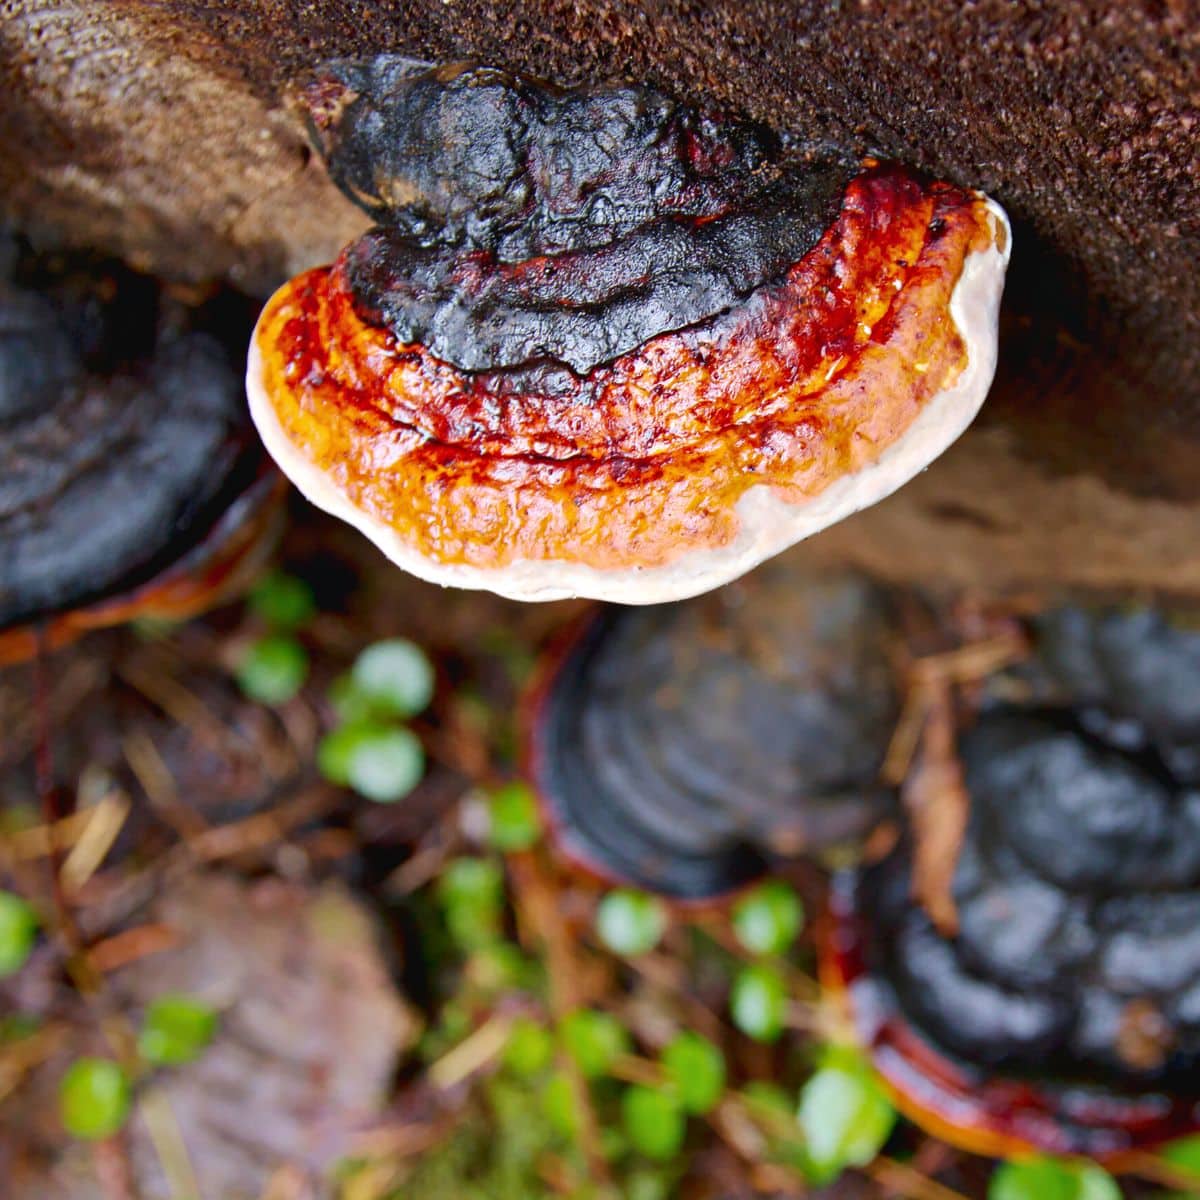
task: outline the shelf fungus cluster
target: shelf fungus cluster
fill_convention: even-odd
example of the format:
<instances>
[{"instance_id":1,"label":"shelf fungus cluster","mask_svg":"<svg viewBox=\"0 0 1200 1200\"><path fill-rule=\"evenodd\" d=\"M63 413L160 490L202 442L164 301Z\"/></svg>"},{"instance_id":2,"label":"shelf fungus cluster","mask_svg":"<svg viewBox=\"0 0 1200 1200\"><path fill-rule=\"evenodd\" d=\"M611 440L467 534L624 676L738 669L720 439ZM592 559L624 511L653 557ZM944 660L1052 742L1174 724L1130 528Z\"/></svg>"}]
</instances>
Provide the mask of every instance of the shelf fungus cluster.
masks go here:
<instances>
[{"instance_id":1,"label":"shelf fungus cluster","mask_svg":"<svg viewBox=\"0 0 1200 1200\"><path fill-rule=\"evenodd\" d=\"M526 763L561 850L596 874L683 900L698 900L729 892L755 879L773 861L802 854L815 856L855 844L894 809L894 794L877 780L901 702L891 665L898 635L889 596L855 574L808 574L780 560L737 587L679 604L636 608L609 607L583 625L550 660L533 691L526 722Z\"/></svg>"},{"instance_id":2,"label":"shelf fungus cluster","mask_svg":"<svg viewBox=\"0 0 1200 1200\"><path fill-rule=\"evenodd\" d=\"M269 451L310 500L355 525L405 570L442 584L489 589L529 601L577 594L635 604L680 599L726 583L792 543L891 493L954 442L976 413L994 374L998 304L1011 241L1004 211L978 192L921 179L899 166L802 153L759 124L696 110L645 86L618 84L563 88L470 63L437 68L389 56L334 65L305 92L315 137L336 183L379 223L332 264L292 279L267 304L252 340L247 381L253 414Z\"/></svg>"},{"instance_id":3,"label":"shelf fungus cluster","mask_svg":"<svg viewBox=\"0 0 1200 1200\"><path fill-rule=\"evenodd\" d=\"M178 619L194 614L228 593L254 566L274 523L283 484L257 443L231 356L205 325L227 326L222 305L195 311L165 297L155 282L112 263L51 261L10 237L0 242L0 519L0 664L22 660L95 628L142 616Z\"/></svg>"},{"instance_id":4,"label":"shelf fungus cluster","mask_svg":"<svg viewBox=\"0 0 1200 1200\"><path fill-rule=\"evenodd\" d=\"M958 740L972 810L953 882L958 931L948 937L913 900L911 846L904 840L888 858L837 887L825 956L827 977L845 991L859 1033L910 1116L948 1140L985 1153L1010 1153L1021 1147L1110 1158L1196 1130L1200 1119L1200 631L1169 622L1161 612L1063 609L1036 623L1037 654Z\"/></svg>"}]
</instances>

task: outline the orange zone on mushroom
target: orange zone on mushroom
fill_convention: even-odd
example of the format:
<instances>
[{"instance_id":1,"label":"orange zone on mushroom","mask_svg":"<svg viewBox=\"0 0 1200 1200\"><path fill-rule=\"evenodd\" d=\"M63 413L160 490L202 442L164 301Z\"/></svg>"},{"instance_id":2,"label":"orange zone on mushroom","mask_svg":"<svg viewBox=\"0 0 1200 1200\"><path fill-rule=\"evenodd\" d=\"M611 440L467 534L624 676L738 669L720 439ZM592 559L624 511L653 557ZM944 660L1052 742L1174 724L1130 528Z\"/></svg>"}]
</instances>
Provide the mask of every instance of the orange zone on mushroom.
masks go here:
<instances>
[{"instance_id":1,"label":"orange zone on mushroom","mask_svg":"<svg viewBox=\"0 0 1200 1200\"><path fill-rule=\"evenodd\" d=\"M966 364L966 348L948 308L965 259L1003 238L980 195L940 183L924 184L898 167L869 168L849 184L837 219L780 283L760 287L739 305L695 326L660 335L582 377L566 370L466 373L359 317L341 262L298 276L271 299L256 329L264 389L285 437L351 501L432 561L498 569L520 560L564 559L602 569L664 565L688 550L726 547L739 533L738 502L750 487L769 485L780 499L797 504L815 497L836 480L867 467L903 435L931 399L954 382Z\"/></svg>"}]
</instances>

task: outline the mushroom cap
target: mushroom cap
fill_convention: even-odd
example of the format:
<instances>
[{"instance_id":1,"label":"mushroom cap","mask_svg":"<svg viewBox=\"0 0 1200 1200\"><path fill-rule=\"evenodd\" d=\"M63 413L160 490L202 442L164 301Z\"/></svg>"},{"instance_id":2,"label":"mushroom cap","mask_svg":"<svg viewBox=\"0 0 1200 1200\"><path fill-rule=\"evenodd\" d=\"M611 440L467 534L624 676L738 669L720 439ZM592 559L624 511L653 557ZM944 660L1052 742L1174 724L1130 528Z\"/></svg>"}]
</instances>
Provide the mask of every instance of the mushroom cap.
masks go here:
<instances>
[{"instance_id":1,"label":"mushroom cap","mask_svg":"<svg viewBox=\"0 0 1200 1200\"><path fill-rule=\"evenodd\" d=\"M153 580L169 584L158 597L163 613L184 610L182 577L163 575L185 561L210 579L226 580L248 546L242 528L248 520L260 524L279 488L249 421L237 374L222 344L159 295L154 283L114 265L59 269L15 252L11 277L0 285L0 409L5 433L0 438L0 537L6 550L0 561L0 631L73 616L68 623L99 624L131 613L130 596L149 596Z\"/></svg>"},{"instance_id":2,"label":"mushroom cap","mask_svg":"<svg viewBox=\"0 0 1200 1200\"><path fill-rule=\"evenodd\" d=\"M346 77L317 118L334 178L382 222L334 264L291 280L267 303L252 340L246 378L252 413L269 452L308 499L357 527L402 568L432 581L536 601L578 595L633 604L694 596L731 580L793 543L888 495L950 445L974 418L994 375L999 301L1012 238L1004 212L987 197L874 163L857 170L787 150L762 127L699 113L645 88L560 89L476 67L419 73L404 67ZM417 130L389 152L383 133L401 128L398 112Z\"/></svg>"},{"instance_id":3,"label":"mushroom cap","mask_svg":"<svg viewBox=\"0 0 1200 1200\"><path fill-rule=\"evenodd\" d=\"M864 578L849 574L813 575L780 561L736 588L676 605L602 610L548 661L525 716L526 769L564 853L603 877L680 899L695 900L729 892L763 874L772 859L819 852L858 840L893 809L893 793L878 782L878 773L899 713L899 692L889 663L896 632L888 596Z\"/></svg>"},{"instance_id":4,"label":"mushroom cap","mask_svg":"<svg viewBox=\"0 0 1200 1200\"><path fill-rule=\"evenodd\" d=\"M1131 748L1153 747L1177 778L1200 785L1200 630L1194 612L1149 606L1119 607L1093 605L1056 607L1036 620L1038 659L1042 681L1052 685L1048 695L1070 695L1087 726Z\"/></svg>"},{"instance_id":5,"label":"mushroom cap","mask_svg":"<svg viewBox=\"0 0 1200 1200\"><path fill-rule=\"evenodd\" d=\"M952 884L960 926L954 938L942 935L912 896L908 842L835 894L831 935L826 943L827 977L846 988L858 1032L910 1115L951 1142L992 1154L1030 1146L1048 1152L1108 1156L1168 1139L1194 1128L1200 1046L1200 793L1173 778L1154 754L1131 753L1091 733L1070 710L1002 708L987 713L959 741L972 813Z\"/></svg>"}]
</instances>

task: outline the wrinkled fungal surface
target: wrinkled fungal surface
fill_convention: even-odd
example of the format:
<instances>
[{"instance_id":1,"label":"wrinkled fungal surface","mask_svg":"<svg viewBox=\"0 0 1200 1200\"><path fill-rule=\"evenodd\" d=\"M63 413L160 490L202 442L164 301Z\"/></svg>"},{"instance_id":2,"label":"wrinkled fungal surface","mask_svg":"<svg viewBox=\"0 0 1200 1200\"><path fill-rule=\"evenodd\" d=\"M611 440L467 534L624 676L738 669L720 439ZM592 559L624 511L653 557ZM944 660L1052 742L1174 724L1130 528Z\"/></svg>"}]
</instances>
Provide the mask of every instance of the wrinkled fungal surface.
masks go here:
<instances>
[{"instance_id":1,"label":"wrinkled fungal surface","mask_svg":"<svg viewBox=\"0 0 1200 1200\"><path fill-rule=\"evenodd\" d=\"M707 115L641 85L604 85L565 89L487 68L456 65L433 71L407 60L388 57L333 69L342 91L328 81L314 89L314 121L334 180L380 223L349 249L341 265L360 316L462 371L478 372L556 362L581 375L661 334L712 317L785 271L815 245L840 208L841 194L858 168L850 162L803 163L784 160L778 138L763 125Z\"/></svg>"},{"instance_id":2,"label":"wrinkled fungal surface","mask_svg":"<svg viewBox=\"0 0 1200 1200\"><path fill-rule=\"evenodd\" d=\"M163 297L153 282L112 264L61 264L38 258L14 239L4 245L0 289L0 622L3 631L136 593L183 559L198 570L213 565L199 552L217 529L234 538L243 519L258 515L274 485L264 479L264 459L248 418L238 376L221 341L201 327L213 314L193 317ZM173 601L179 601L184 582L172 579Z\"/></svg>"},{"instance_id":3,"label":"wrinkled fungal surface","mask_svg":"<svg viewBox=\"0 0 1200 1200\"><path fill-rule=\"evenodd\" d=\"M889 661L896 634L887 597L857 575L818 577L768 566L737 590L668 606L604 609L557 658L535 694L527 722L527 766L563 850L602 876L687 900L715 895L748 883L776 856L817 853L857 840L891 810L893 797L876 779L900 706Z\"/></svg>"},{"instance_id":4,"label":"wrinkled fungal surface","mask_svg":"<svg viewBox=\"0 0 1200 1200\"><path fill-rule=\"evenodd\" d=\"M620 599L676 598L733 577L806 532L780 533L796 507L876 464L910 431L933 400L966 380L956 416L923 436L926 462L957 435L983 398L994 360L994 311L1009 245L1002 213L977 193L920 179L901 167L802 154L761 125L695 109L642 85L606 84L567 89L473 64L434 68L387 56L367 62L334 64L305 94L315 135L335 181L379 222L331 266L301 275L276 292L259 321L247 373L252 405L267 446L309 497L359 526L401 565L440 581L505 589L493 576L529 563L568 564L583 574L509 580L512 595L607 594L586 572L669 570L689 552L727 554L652 594L635 582ZM966 260L980 257L979 298L957 324L949 307ZM825 524L898 486L915 465L853 501L833 500ZM748 522L737 506L754 489L786 509ZM973 369L968 325L985 344Z\"/></svg>"},{"instance_id":5,"label":"wrinkled fungal surface","mask_svg":"<svg viewBox=\"0 0 1200 1200\"><path fill-rule=\"evenodd\" d=\"M1051 611L1037 622L1039 664L1058 694L1073 696L1085 724L1102 731L1108 739L1132 749L1153 746L1178 777L1200 784L1200 625L1195 616L1172 615L1153 607L1095 609L1066 607Z\"/></svg>"},{"instance_id":6,"label":"wrinkled fungal surface","mask_svg":"<svg viewBox=\"0 0 1200 1200\"><path fill-rule=\"evenodd\" d=\"M994 702L958 740L972 812L952 885L961 927L953 940L942 936L913 899L908 843L835 896L835 973L848 984L858 1026L882 1069L920 1119L959 1142L993 1151L1015 1141L1058 1152L1111 1154L1188 1130L1200 1095L1200 792L1192 740L1200 672L1195 655L1198 635L1155 612L1060 609L1038 620L1035 661L1018 673L1035 686L1026 705Z\"/></svg>"}]
</instances>

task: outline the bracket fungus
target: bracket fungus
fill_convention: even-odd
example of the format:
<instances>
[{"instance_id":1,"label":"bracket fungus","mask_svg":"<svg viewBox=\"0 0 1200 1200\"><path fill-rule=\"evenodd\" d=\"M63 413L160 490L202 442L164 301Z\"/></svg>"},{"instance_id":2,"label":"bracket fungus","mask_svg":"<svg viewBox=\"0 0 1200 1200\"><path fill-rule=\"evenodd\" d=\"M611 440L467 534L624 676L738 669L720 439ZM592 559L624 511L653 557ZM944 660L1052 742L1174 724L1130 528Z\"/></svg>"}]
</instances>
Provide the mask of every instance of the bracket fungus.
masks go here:
<instances>
[{"instance_id":1,"label":"bracket fungus","mask_svg":"<svg viewBox=\"0 0 1200 1200\"><path fill-rule=\"evenodd\" d=\"M153 281L112 263L54 263L11 239L0 244L0 539L0 665L76 639L84 631L141 616L182 619L215 602L249 574L273 526L283 485L254 436L234 366L220 341L204 329L201 316L164 297Z\"/></svg>"},{"instance_id":2,"label":"bracket fungus","mask_svg":"<svg viewBox=\"0 0 1200 1200\"><path fill-rule=\"evenodd\" d=\"M837 881L823 954L826 980L844 991L859 1035L910 1117L949 1141L986 1154L1030 1149L1112 1159L1200 1128L1200 777L1194 751L1200 695L1200 632L1171 624L1161 613L1062 609L1037 621L1037 658L1018 672L1027 700L995 699L957 745L972 808L953 882L959 929L947 937L914 898L911 839L905 838L883 862Z\"/></svg>"},{"instance_id":3,"label":"bracket fungus","mask_svg":"<svg viewBox=\"0 0 1200 1200\"><path fill-rule=\"evenodd\" d=\"M265 306L250 348L247 384L253 415L270 453L309 500L355 525L401 568L436 582L536 600L578 595L633 604L693 596L736 578L775 553L889 494L940 454L970 423L988 391L996 360L997 310L1012 239L1003 210L979 192L921 178L900 166L799 149L760 124L690 107L644 85L606 84L565 88L468 62L441 67L386 56L334 65L305 93L315 137L336 183L379 223L330 265L287 282Z\"/></svg>"},{"instance_id":4,"label":"bracket fungus","mask_svg":"<svg viewBox=\"0 0 1200 1200\"><path fill-rule=\"evenodd\" d=\"M683 900L703 899L732 891L764 873L770 861L855 843L894 809L894 793L877 778L901 707L891 662L898 630L887 593L855 574L805 574L783 562L772 564L735 589L673 605L604 609L549 661L533 691L525 723L525 763L558 844L568 856L601 876Z\"/></svg>"}]
</instances>

